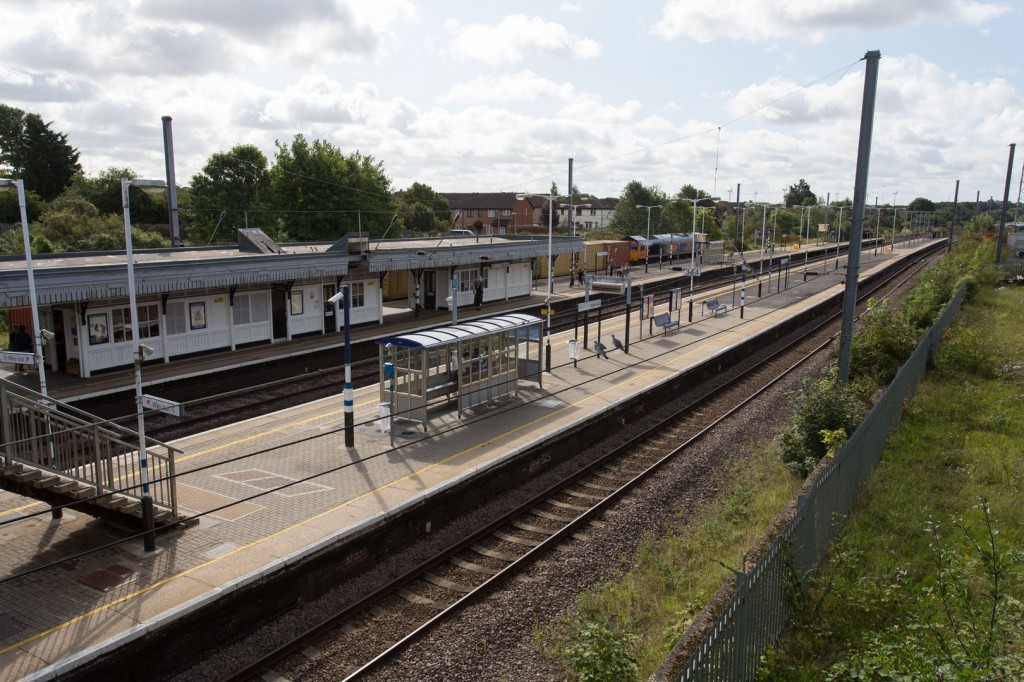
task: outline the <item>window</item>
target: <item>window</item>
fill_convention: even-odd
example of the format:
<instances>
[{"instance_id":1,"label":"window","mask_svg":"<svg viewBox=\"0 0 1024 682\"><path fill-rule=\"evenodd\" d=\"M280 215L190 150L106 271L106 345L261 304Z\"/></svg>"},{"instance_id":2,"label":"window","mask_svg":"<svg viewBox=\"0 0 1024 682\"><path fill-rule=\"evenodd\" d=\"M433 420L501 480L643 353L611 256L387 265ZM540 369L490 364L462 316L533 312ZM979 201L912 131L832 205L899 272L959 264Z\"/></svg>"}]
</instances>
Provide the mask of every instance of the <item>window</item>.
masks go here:
<instances>
[{"instance_id":1,"label":"window","mask_svg":"<svg viewBox=\"0 0 1024 682\"><path fill-rule=\"evenodd\" d=\"M168 302L167 311L167 335L182 334L186 332L186 320L185 305L184 301Z\"/></svg>"},{"instance_id":2,"label":"window","mask_svg":"<svg viewBox=\"0 0 1024 682\"><path fill-rule=\"evenodd\" d=\"M474 217L475 215L475 209L467 209L466 212L467 217Z\"/></svg>"},{"instance_id":3,"label":"window","mask_svg":"<svg viewBox=\"0 0 1024 682\"><path fill-rule=\"evenodd\" d=\"M365 307L365 283L361 282L354 282L350 284L349 283L351 300L350 307Z\"/></svg>"},{"instance_id":4,"label":"window","mask_svg":"<svg viewBox=\"0 0 1024 682\"><path fill-rule=\"evenodd\" d=\"M266 322L269 318L266 292L256 292L248 294L235 294L232 311L233 325L242 325Z\"/></svg>"},{"instance_id":5,"label":"window","mask_svg":"<svg viewBox=\"0 0 1024 682\"><path fill-rule=\"evenodd\" d=\"M159 305L155 304L138 306L138 326L140 339L159 337ZM112 339L115 343L128 341L132 341L131 316L131 307L112 309L111 314Z\"/></svg>"},{"instance_id":6,"label":"window","mask_svg":"<svg viewBox=\"0 0 1024 682\"><path fill-rule=\"evenodd\" d=\"M510 216L511 213L510 209L503 209L502 211L502 215L503 217L507 217Z\"/></svg>"},{"instance_id":7,"label":"window","mask_svg":"<svg viewBox=\"0 0 1024 682\"><path fill-rule=\"evenodd\" d=\"M476 281L482 280L485 290L488 286L488 281L489 269L486 269L481 273L479 269L467 269L458 271L459 283L459 292L470 292L475 291Z\"/></svg>"},{"instance_id":8,"label":"window","mask_svg":"<svg viewBox=\"0 0 1024 682\"><path fill-rule=\"evenodd\" d=\"M494 218L496 214L495 211L496 210L491 209L490 208L487 212L488 217Z\"/></svg>"}]
</instances>

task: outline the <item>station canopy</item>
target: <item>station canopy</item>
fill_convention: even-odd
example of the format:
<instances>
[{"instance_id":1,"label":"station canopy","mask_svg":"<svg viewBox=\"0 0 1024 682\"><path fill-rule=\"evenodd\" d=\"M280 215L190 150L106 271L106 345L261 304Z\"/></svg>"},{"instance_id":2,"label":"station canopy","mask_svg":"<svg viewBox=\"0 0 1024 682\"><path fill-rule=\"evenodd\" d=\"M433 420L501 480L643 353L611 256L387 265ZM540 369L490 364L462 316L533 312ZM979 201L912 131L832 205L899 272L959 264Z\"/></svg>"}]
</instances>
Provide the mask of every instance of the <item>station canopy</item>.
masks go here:
<instances>
[{"instance_id":1,"label":"station canopy","mask_svg":"<svg viewBox=\"0 0 1024 682\"><path fill-rule=\"evenodd\" d=\"M428 349L435 347L449 345L460 341L519 327L538 324L544 321L538 317L517 312L504 315L476 320L451 326L378 339L377 343L381 345L391 344L399 347Z\"/></svg>"}]
</instances>

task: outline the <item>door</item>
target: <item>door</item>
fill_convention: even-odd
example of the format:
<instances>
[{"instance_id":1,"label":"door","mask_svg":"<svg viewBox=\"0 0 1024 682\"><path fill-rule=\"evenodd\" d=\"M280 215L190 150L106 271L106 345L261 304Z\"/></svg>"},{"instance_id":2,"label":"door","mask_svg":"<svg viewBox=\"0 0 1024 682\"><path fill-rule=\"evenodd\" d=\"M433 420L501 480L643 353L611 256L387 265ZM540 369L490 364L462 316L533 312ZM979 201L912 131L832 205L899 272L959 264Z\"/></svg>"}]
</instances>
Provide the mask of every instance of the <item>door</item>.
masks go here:
<instances>
[{"instance_id":1,"label":"door","mask_svg":"<svg viewBox=\"0 0 1024 682\"><path fill-rule=\"evenodd\" d=\"M335 305L329 302L330 298L336 294L336 286L333 284L323 286L322 296L324 320L323 321L323 329L324 333L332 333L337 330L336 321Z\"/></svg>"},{"instance_id":2,"label":"door","mask_svg":"<svg viewBox=\"0 0 1024 682\"><path fill-rule=\"evenodd\" d=\"M287 303L286 290L282 287L275 287L272 291L272 315L273 339L278 339L287 338Z\"/></svg>"},{"instance_id":3,"label":"door","mask_svg":"<svg viewBox=\"0 0 1024 682\"><path fill-rule=\"evenodd\" d=\"M63 311L59 309L53 308L54 339L57 362L57 368L59 372L65 372L67 368L67 354L65 334L65 327Z\"/></svg>"},{"instance_id":4,"label":"door","mask_svg":"<svg viewBox=\"0 0 1024 682\"><path fill-rule=\"evenodd\" d=\"M428 270L423 273L424 308L431 310L437 309L436 294L436 271Z\"/></svg>"}]
</instances>

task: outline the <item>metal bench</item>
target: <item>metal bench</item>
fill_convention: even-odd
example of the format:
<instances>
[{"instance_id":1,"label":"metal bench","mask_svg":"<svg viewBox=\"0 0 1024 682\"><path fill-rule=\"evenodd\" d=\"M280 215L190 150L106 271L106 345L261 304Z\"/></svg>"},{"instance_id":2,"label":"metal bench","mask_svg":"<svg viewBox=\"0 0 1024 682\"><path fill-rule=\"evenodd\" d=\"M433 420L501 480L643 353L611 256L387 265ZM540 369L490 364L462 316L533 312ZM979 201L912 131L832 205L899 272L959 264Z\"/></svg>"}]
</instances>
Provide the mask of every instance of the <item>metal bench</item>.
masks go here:
<instances>
[{"instance_id":1,"label":"metal bench","mask_svg":"<svg viewBox=\"0 0 1024 682\"><path fill-rule=\"evenodd\" d=\"M677 320L673 320L668 313L661 313L653 317L652 320L655 325L663 329L663 333L667 333L671 328L679 328L679 323Z\"/></svg>"},{"instance_id":2,"label":"metal bench","mask_svg":"<svg viewBox=\"0 0 1024 682\"><path fill-rule=\"evenodd\" d=\"M719 302L717 298L713 298L705 301L703 306L710 310L716 317L718 312L726 311L727 306ZM703 315L703 308L702 310L702 317Z\"/></svg>"}]
</instances>

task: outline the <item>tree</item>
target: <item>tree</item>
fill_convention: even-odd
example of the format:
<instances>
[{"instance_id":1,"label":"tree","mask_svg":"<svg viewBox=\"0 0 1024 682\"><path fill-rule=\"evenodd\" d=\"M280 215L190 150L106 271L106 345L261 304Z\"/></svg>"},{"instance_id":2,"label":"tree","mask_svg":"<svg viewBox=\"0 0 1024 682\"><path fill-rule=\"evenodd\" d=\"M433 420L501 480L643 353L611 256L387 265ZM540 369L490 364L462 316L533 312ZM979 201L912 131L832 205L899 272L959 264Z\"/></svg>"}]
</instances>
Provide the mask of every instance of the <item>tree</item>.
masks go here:
<instances>
[{"instance_id":1,"label":"tree","mask_svg":"<svg viewBox=\"0 0 1024 682\"><path fill-rule=\"evenodd\" d=\"M664 205L668 198L663 191L654 186L645 186L639 181L633 180L624 187L609 227L617 236L622 237L633 235L647 235L648 210L636 208L640 205ZM660 225L661 215L653 215L659 209L652 209L650 218L651 234L661 231Z\"/></svg>"},{"instance_id":2,"label":"tree","mask_svg":"<svg viewBox=\"0 0 1024 682\"><path fill-rule=\"evenodd\" d=\"M299 133L290 144L277 143L277 155L270 173L270 194L275 206L281 209L275 231L279 238L302 240L336 240L346 233L361 229L372 237L383 236L398 208L392 194L390 180L385 174L381 163L357 152L347 156L331 144L321 140L310 143Z\"/></svg>"},{"instance_id":3,"label":"tree","mask_svg":"<svg viewBox=\"0 0 1024 682\"><path fill-rule=\"evenodd\" d=\"M440 232L449 229L451 225L451 212L449 203L446 197L436 192L428 185L414 182L409 188L398 193L399 209L406 228L423 232Z\"/></svg>"},{"instance_id":4,"label":"tree","mask_svg":"<svg viewBox=\"0 0 1024 682\"><path fill-rule=\"evenodd\" d=\"M818 197L812 192L808 183L802 177L798 182L790 186L785 196L785 204L788 206L811 206L818 204Z\"/></svg>"},{"instance_id":5,"label":"tree","mask_svg":"<svg viewBox=\"0 0 1024 682\"><path fill-rule=\"evenodd\" d=\"M121 193L121 179L138 179L138 174L129 167L111 167L92 177L77 175L62 196L76 196L92 204L100 214L122 216L123 208ZM131 218L134 224L155 224L166 225L168 221L166 193L150 194L136 190L131 192Z\"/></svg>"},{"instance_id":6,"label":"tree","mask_svg":"<svg viewBox=\"0 0 1024 682\"><path fill-rule=\"evenodd\" d=\"M911 201L907 208L910 211L915 211L932 212L936 211L936 207L935 203L925 198L918 197Z\"/></svg>"},{"instance_id":7,"label":"tree","mask_svg":"<svg viewBox=\"0 0 1024 682\"><path fill-rule=\"evenodd\" d=\"M248 226L261 226L267 217L262 211L267 208L265 201L270 191L270 177L267 157L255 145L236 145L230 151L214 153L208 160L201 171L192 177L188 214L190 218L189 229L185 236L188 244L231 243L236 242L236 230Z\"/></svg>"},{"instance_id":8,"label":"tree","mask_svg":"<svg viewBox=\"0 0 1024 682\"><path fill-rule=\"evenodd\" d=\"M51 123L45 123L40 116L0 104L0 164L10 168L14 176L24 180L26 188L34 191L45 201L50 201L57 197L80 171L79 152L68 144L66 134L51 130Z\"/></svg>"}]
</instances>

